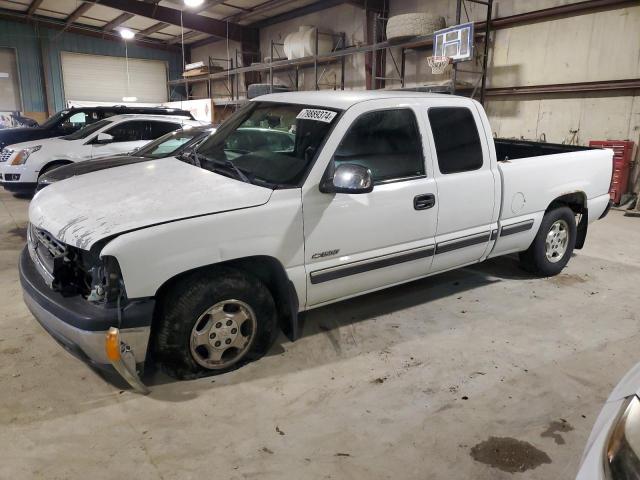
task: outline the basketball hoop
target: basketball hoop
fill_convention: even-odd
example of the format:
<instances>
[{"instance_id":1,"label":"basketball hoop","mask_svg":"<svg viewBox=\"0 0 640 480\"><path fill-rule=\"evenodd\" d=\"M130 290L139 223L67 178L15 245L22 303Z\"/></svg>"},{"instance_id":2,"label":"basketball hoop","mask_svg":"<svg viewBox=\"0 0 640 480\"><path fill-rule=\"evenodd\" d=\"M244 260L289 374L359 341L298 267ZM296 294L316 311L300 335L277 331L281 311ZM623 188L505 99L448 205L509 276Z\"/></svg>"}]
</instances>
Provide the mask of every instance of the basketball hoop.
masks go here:
<instances>
[{"instance_id":1,"label":"basketball hoop","mask_svg":"<svg viewBox=\"0 0 640 480\"><path fill-rule=\"evenodd\" d=\"M447 56L431 56L427 58L427 62L432 71L432 74L443 74L448 65L450 64L451 58Z\"/></svg>"}]
</instances>

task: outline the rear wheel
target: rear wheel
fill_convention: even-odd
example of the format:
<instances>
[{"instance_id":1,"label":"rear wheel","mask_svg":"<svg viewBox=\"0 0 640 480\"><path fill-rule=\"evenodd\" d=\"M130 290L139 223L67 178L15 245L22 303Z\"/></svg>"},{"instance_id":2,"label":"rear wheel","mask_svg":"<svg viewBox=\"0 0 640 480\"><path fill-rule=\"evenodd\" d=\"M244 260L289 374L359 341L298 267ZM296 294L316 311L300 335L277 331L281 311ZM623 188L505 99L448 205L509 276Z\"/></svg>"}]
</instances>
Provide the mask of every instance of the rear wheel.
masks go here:
<instances>
[{"instance_id":1,"label":"rear wheel","mask_svg":"<svg viewBox=\"0 0 640 480\"><path fill-rule=\"evenodd\" d=\"M264 355L273 343L278 332L273 299L267 288L258 280L252 276L231 268L217 267L210 270L190 275L175 285L160 299L155 340L155 353L161 367L169 374L178 378L192 378L209 373L222 373L239 367Z\"/></svg>"},{"instance_id":2,"label":"rear wheel","mask_svg":"<svg viewBox=\"0 0 640 480\"><path fill-rule=\"evenodd\" d=\"M576 240L576 225L574 212L569 207L560 207L549 211L544 216L537 234L529 249L520 254L521 263L526 270L541 276L550 276L557 275L567 264L572 254Z\"/></svg>"}]
</instances>

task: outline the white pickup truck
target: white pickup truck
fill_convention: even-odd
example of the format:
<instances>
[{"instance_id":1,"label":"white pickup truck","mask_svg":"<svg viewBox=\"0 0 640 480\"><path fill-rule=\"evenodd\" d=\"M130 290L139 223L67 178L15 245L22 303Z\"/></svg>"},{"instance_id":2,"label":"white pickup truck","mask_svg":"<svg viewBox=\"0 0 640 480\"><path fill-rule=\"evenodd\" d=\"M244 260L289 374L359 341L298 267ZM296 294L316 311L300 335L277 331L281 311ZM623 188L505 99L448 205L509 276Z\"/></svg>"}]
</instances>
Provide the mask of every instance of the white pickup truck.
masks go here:
<instances>
[{"instance_id":1,"label":"white pickup truck","mask_svg":"<svg viewBox=\"0 0 640 480\"><path fill-rule=\"evenodd\" d=\"M567 263L574 249L583 247L588 225L608 212L612 151L559 145L492 139L490 124L480 104L470 99L444 95L381 91L375 92L296 92L262 96L245 105L198 148L191 162L169 159L127 165L64 180L39 192L30 204L28 244L19 262L25 301L42 326L68 348L97 366L113 365L140 389L136 372L151 357L178 378L229 370L266 353L281 328L293 338L297 337L299 313L340 300L518 251L525 267L538 275L557 275ZM278 130L294 141L279 141L264 132Z\"/></svg>"}]
</instances>

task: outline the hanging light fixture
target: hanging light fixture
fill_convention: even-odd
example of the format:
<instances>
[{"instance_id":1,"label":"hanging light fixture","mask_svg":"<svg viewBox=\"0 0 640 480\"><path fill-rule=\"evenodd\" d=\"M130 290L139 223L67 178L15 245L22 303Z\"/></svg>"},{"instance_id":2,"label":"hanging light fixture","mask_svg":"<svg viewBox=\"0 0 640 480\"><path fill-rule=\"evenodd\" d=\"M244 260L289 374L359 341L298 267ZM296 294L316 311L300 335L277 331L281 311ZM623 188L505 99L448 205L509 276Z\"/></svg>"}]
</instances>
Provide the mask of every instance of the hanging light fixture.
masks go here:
<instances>
[{"instance_id":1,"label":"hanging light fixture","mask_svg":"<svg viewBox=\"0 0 640 480\"><path fill-rule=\"evenodd\" d=\"M134 38L135 37L135 33L131 30L127 28L123 28L119 29L120 36L125 40L130 40Z\"/></svg>"},{"instance_id":2,"label":"hanging light fixture","mask_svg":"<svg viewBox=\"0 0 640 480\"><path fill-rule=\"evenodd\" d=\"M188 7L191 8L195 8L201 6L204 2L204 0L184 0L184 4Z\"/></svg>"},{"instance_id":3,"label":"hanging light fixture","mask_svg":"<svg viewBox=\"0 0 640 480\"><path fill-rule=\"evenodd\" d=\"M128 40L134 39L135 34L132 30L125 28L120 28L119 32L121 36L124 40L125 46L125 58L126 68L127 84L126 91L127 95L122 97L122 102L136 102L138 98L134 96L130 96L130 78L128 58Z\"/></svg>"}]
</instances>

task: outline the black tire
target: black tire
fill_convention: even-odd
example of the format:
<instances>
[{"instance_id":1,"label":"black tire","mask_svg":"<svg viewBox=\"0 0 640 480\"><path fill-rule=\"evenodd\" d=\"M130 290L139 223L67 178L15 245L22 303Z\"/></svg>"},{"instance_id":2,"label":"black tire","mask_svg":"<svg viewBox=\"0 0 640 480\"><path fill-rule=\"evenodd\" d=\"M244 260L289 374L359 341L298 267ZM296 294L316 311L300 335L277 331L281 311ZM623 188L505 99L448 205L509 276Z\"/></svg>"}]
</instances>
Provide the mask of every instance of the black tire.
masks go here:
<instances>
[{"instance_id":1,"label":"black tire","mask_svg":"<svg viewBox=\"0 0 640 480\"><path fill-rule=\"evenodd\" d=\"M273 344L277 335L277 325L274 301L268 289L257 278L232 268L222 267L216 267L189 275L169 288L158 300L158 309L156 314L153 351L160 366L167 374L180 379L195 378L206 375L228 372L263 356ZM247 304L255 314L257 327L253 332L248 348L242 357L226 368L206 368L197 362L191 351L191 337L195 324L210 307L221 302L232 299Z\"/></svg>"},{"instance_id":2,"label":"black tire","mask_svg":"<svg viewBox=\"0 0 640 480\"><path fill-rule=\"evenodd\" d=\"M573 252L576 240L577 232L574 212L568 207L559 207L547 212L544 216L537 234L529 248L525 251L520 253L520 262L524 269L539 276L554 276L560 273L567 264ZM550 261L547 257L546 252L546 238L554 224L559 221L564 221L568 227L568 238L564 254L554 262Z\"/></svg>"}]
</instances>

